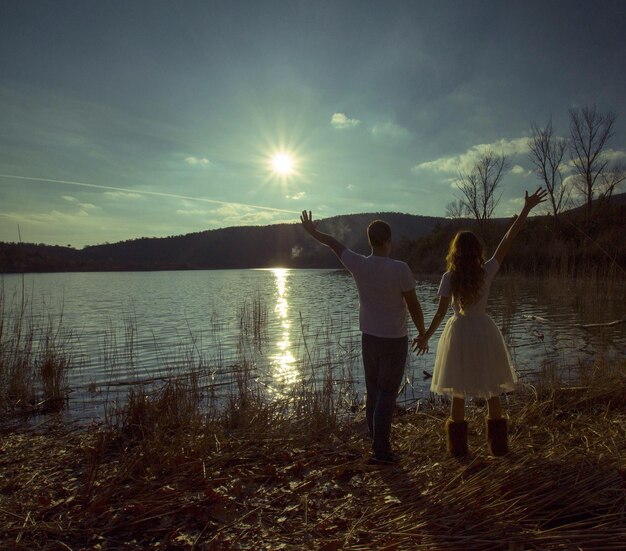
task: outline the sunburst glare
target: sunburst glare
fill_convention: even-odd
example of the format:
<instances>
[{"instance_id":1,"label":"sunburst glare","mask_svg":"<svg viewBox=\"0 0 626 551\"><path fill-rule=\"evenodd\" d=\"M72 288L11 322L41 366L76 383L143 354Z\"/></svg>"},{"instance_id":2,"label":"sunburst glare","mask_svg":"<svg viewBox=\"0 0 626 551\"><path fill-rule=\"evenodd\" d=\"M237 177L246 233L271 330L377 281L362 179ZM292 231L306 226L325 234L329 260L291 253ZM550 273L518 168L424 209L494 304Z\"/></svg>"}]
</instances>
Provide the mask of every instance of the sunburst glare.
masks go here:
<instances>
[{"instance_id":1,"label":"sunburst glare","mask_svg":"<svg viewBox=\"0 0 626 551\"><path fill-rule=\"evenodd\" d=\"M271 159L271 165L273 172L274 172L280 175L286 176L292 173L294 169L294 160L291 154L284 152L279 152L274 155Z\"/></svg>"}]
</instances>

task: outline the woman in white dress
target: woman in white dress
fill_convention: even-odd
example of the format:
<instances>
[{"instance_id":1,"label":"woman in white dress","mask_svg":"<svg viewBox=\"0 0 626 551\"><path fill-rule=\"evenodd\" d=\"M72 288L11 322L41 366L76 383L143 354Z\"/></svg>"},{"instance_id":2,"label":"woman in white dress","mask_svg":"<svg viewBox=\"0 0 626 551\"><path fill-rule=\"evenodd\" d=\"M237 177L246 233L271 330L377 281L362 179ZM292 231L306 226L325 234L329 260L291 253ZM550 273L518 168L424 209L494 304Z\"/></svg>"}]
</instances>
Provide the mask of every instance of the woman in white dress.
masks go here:
<instances>
[{"instance_id":1,"label":"woman in white dress","mask_svg":"<svg viewBox=\"0 0 626 551\"><path fill-rule=\"evenodd\" d=\"M447 257L447 271L443 276L438 290L439 302L438 309L426 333L421 337L414 338L414 348L419 355L428 351L428 341L443 320L451 304L454 312L445 325L437 347L431 390L436 393L449 395L453 398L450 416L446 421L447 449L454 456L459 457L468 453L467 436L467 423L464 416L465 396L474 396L486 398L488 402L487 437L490 453L498 456L508 453L507 434L507 420L502 415L500 394L513 389L517 378L501 332L486 312L486 308L491 282L532 208L545 200L547 192L539 189L530 197L526 191L524 206L520 214L505 234L492 257L485 262L483 246L473 232L467 231L457 233L450 245Z\"/></svg>"}]
</instances>

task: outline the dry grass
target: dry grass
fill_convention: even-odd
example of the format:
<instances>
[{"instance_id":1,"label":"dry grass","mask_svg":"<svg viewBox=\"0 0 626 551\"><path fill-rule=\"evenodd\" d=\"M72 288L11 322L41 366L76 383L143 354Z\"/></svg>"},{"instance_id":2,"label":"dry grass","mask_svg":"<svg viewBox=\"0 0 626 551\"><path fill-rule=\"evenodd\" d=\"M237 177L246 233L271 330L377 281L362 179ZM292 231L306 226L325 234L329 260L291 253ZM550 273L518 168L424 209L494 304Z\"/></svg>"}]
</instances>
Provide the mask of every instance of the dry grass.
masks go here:
<instances>
[{"instance_id":1,"label":"dry grass","mask_svg":"<svg viewBox=\"0 0 626 551\"><path fill-rule=\"evenodd\" d=\"M516 550L531 549L621 549L625 540L626 365L595 365L576 388L521 388L510 404L511 454L501 459L487 456L482 409L469 409L471 456L459 462L445 455L442 431L446 410L437 405L395 417L393 440L403 459L397 467L368 465L369 441L361 435L362 419L340 420L322 394L292 396L284 401L266 402L253 392L234 399L221 418L209 418L197 409L193 381L172 382L148 398L137 389L111 425L73 432L64 427L17 431L3 436L0 457L0 537L5 547L21 549L133 548L166 547L170 549L429 549Z\"/></svg>"},{"instance_id":2,"label":"dry grass","mask_svg":"<svg viewBox=\"0 0 626 551\"><path fill-rule=\"evenodd\" d=\"M70 335L63 330L62 318L56 322L49 317L43 321L35 318L28 310L28 305L23 296L21 300L14 297L8 300L0 286L0 420L7 416L24 416L61 411L65 406L69 389L67 383L67 374L72 364L68 344Z\"/></svg>"}]
</instances>

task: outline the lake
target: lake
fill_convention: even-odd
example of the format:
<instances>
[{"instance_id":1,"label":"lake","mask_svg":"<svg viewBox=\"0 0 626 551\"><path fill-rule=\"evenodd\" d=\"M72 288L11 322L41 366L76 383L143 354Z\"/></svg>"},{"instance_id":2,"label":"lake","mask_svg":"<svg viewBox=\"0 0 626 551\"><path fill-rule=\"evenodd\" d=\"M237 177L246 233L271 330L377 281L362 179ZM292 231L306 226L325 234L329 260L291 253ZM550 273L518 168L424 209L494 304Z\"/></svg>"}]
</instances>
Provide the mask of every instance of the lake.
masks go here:
<instances>
[{"instance_id":1,"label":"lake","mask_svg":"<svg viewBox=\"0 0 626 551\"><path fill-rule=\"evenodd\" d=\"M32 274L2 276L5 317L14 312L24 289L29 315L34 323L62 325L63 348L71 353L73 367L68 375L71 390L70 411L81 418L99 417L102 404L131 384L156 381L193 369L205 374L205 383L225 395L243 367L251 372L255 383L265 392L280 394L304 379L313 381L326 369L331 369L335 380L349 389L346 399L357 402L363 398L357 290L349 273L341 270L295 270L281 268L241 270ZM597 297L567 281L551 282L530 278L500 276L494 281L488 310L504 334L522 381L533 382L538 375L567 378L572 371L602 355L623 356L626 342L623 325L597 330L583 329L576 324L612 321L624 315L624 291L597 291ZM442 326L431 341L431 353L419 358L410 353L400 401L413 401L428 394L435 349ZM428 324L435 312L438 280L418 280L416 288Z\"/></svg>"}]
</instances>

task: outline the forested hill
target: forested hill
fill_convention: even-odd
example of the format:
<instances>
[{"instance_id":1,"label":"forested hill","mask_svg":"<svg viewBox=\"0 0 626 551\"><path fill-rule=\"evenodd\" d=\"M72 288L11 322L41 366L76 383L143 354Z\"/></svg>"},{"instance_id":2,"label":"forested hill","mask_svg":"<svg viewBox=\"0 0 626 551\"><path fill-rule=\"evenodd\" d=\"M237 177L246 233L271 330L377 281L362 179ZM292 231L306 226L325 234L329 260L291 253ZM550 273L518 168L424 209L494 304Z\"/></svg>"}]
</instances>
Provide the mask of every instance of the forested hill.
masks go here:
<instances>
[{"instance_id":1,"label":"forested hill","mask_svg":"<svg viewBox=\"0 0 626 551\"><path fill-rule=\"evenodd\" d=\"M134 270L207 269L272 267L277 266L300 268L340 267L339 263L332 253L308 236L299 223L264 226L232 227L164 238L140 238L117 243L89 246L81 250L66 247L37 244L0 243L0 272L110 271ZM334 235L350 248L366 254L369 250L366 237L367 224L377 218L385 219L391 226L396 244L428 235L433 229L446 222L445 218L427 217L396 213L369 213L338 216L321 220L318 229Z\"/></svg>"}]
</instances>

